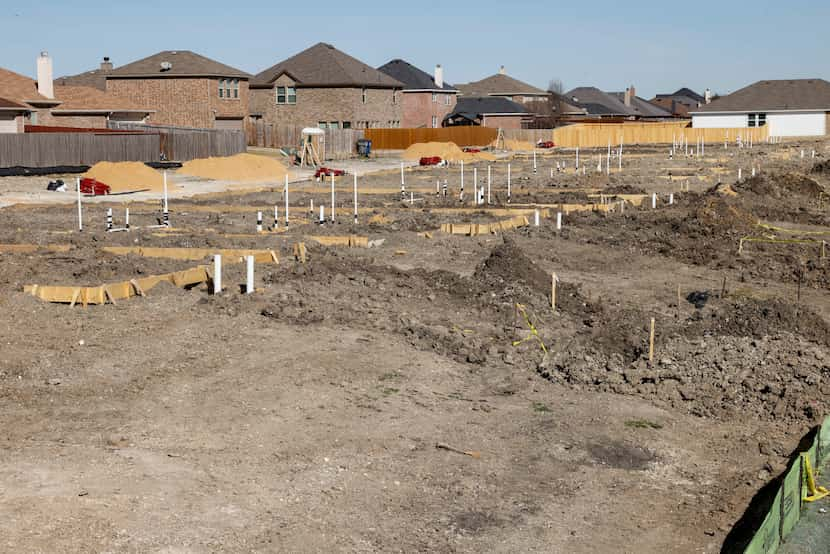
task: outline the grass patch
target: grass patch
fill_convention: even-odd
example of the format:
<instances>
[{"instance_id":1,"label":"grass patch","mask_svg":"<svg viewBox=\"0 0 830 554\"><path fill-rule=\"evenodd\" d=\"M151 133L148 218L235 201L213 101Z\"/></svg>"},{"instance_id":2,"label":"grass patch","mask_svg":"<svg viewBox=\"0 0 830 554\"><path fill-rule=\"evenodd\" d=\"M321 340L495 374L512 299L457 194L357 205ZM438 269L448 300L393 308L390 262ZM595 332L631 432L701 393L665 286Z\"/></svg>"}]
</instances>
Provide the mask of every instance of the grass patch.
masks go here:
<instances>
[{"instance_id":1,"label":"grass patch","mask_svg":"<svg viewBox=\"0 0 830 554\"><path fill-rule=\"evenodd\" d=\"M625 421L625 426L630 428L645 429L662 429L663 425L662 424L645 419L634 419Z\"/></svg>"},{"instance_id":2,"label":"grass patch","mask_svg":"<svg viewBox=\"0 0 830 554\"><path fill-rule=\"evenodd\" d=\"M400 392L399 389L391 387L384 387L381 392L385 396L389 396L397 393Z\"/></svg>"},{"instance_id":3,"label":"grass patch","mask_svg":"<svg viewBox=\"0 0 830 554\"><path fill-rule=\"evenodd\" d=\"M533 402L532 407L533 411L541 413L548 413L551 411L549 407L545 404L540 402Z\"/></svg>"}]
</instances>

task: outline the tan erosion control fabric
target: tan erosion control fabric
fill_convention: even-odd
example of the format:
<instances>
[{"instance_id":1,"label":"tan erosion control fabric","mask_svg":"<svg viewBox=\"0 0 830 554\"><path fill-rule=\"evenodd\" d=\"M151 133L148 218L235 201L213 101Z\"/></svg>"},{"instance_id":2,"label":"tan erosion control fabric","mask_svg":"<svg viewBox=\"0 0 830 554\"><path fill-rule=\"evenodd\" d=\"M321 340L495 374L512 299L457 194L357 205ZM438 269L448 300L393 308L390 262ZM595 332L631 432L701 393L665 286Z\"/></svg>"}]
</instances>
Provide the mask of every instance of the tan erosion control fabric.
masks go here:
<instances>
[{"instance_id":1,"label":"tan erosion control fabric","mask_svg":"<svg viewBox=\"0 0 830 554\"><path fill-rule=\"evenodd\" d=\"M195 177L215 180L238 181L280 181L284 179L287 171L285 166L278 161L264 156L242 153L234 156L209 158L192 160L184 163L178 173Z\"/></svg>"}]
</instances>

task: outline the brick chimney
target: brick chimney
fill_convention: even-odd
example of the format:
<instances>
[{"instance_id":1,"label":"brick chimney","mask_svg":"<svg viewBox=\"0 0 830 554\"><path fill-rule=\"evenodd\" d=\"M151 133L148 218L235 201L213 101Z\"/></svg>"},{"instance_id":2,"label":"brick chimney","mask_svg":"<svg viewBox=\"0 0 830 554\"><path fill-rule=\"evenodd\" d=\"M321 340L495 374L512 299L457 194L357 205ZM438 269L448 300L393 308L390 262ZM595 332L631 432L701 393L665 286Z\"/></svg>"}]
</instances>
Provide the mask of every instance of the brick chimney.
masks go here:
<instances>
[{"instance_id":1,"label":"brick chimney","mask_svg":"<svg viewBox=\"0 0 830 554\"><path fill-rule=\"evenodd\" d=\"M38 93L45 97L52 99L54 98L53 79L53 69L52 60L47 51L42 51L37 60L37 85Z\"/></svg>"},{"instance_id":2,"label":"brick chimney","mask_svg":"<svg viewBox=\"0 0 830 554\"><path fill-rule=\"evenodd\" d=\"M629 107L632 105L632 100L636 95L636 91L634 85L632 85L626 89L624 99L624 104Z\"/></svg>"},{"instance_id":3,"label":"brick chimney","mask_svg":"<svg viewBox=\"0 0 830 554\"><path fill-rule=\"evenodd\" d=\"M506 74L506 70L504 65L501 65L498 74L500 75L504 75Z\"/></svg>"},{"instance_id":4,"label":"brick chimney","mask_svg":"<svg viewBox=\"0 0 830 554\"><path fill-rule=\"evenodd\" d=\"M435 67L434 76L434 81L437 88L443 88L444 81L443 80L443 67L438 63Z\"/></svg>"},{"instance_id":5,"label":"brick chimney","mask_svg":"<svg viewBox=\"0 0 830 554\"><path fill-rule=\"evenodd\" d=\"M102 61L100 65L100 70L106 72L112 71L113 67L113 65L108 56L104 56Z\"/></svg>"}]
</instances>

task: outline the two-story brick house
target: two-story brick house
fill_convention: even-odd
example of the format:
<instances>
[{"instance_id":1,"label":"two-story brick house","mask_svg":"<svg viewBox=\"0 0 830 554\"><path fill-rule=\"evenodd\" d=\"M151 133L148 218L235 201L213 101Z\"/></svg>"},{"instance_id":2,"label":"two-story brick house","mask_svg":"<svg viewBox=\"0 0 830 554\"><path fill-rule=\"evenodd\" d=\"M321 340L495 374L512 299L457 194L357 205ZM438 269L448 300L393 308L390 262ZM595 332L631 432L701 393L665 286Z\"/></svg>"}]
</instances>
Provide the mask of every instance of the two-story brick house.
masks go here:
<instances>
[{"instance_id":1,"label":"two-story brick house","mask_svg":"<svg viewBox=\"0 0 830 554\"><path fill-rule=\"evenodd\" d=\"M319 43L261 72L252 78L250 86L251 91L250 112L252 118L261 119L268 124L286 124L336 129L349 128L400 127L403 117L401 92L404 84L327 44Z\"/></svg>"},{"instance_id":2,"label":"two-story brick house","mask_svg":"<svg viewBox=\"0 0 830 554\"><path fill-rule=\"evenodd\" d=\"M105 72L106 92L138 104L152 107L155 112L148 118L150 124L200 128L243 130L248 111L250 74L192 52L180 51L165 51ZM61 82L72 83L72 78L64 78Z\"/></svg>"},{"instance_id":3,"label":"two-story brick house","mask_svg":"<svg viewBox=\"0 0 830 554\"><path fill-rule=\"evenodd\" d=\"M434 74L430 75L426 72L401 59L395 59L378 68L382 72L399 81L404 85L402 92L403 113L402 126L406 128L440 128L445 117L453 111L456 105L458 90L444 82L442 65L436 65Z\"/></svg>"}]
</instances>

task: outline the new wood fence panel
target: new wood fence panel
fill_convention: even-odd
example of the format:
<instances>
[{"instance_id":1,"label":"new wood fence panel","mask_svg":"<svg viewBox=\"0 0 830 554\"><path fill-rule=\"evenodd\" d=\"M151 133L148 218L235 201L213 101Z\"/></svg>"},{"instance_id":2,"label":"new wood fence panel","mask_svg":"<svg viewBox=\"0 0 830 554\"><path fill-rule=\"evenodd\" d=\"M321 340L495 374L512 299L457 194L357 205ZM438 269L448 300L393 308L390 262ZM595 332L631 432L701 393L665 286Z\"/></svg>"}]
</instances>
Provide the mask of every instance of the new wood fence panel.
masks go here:
<instances>
[{"instance_id":1,"label":"new wood fence panel","mask_svg":"<svg viewBox=\"0 0 830 554\"><path fill-rule=\"evenodd\" d=\"M416 143L433 142L453 142L459 146L485 146L493 142L497 136L497 129L474 126L457 126L459 127L436 128L388 129L373 128L364 130L365 138L372 140L372 150L403 150Z\"/></svg>"},{"instance_id":2,"label":"new wood fence panel","mask_svg":"<svg viewBox=\"0 0 830 554\"><path fill-rule=\"evenodd\" d=\"M158 160L160 144L158 135L140 134L127 135L80 133L24 133L20 134L0 134L0 167L39 167L92 165L100 161L140 161L145 162Z\"/></svg>"},{"instance_id":3,"label":"new wood fence panel","mask_svg":"<svg viewBox=\"0 0 830 554\"><path fill-rule=\"evenodd\" d=\"M768 127L725 129L702 129L689 127L689 121L680 121L676 122L603 124L576 124L553 129L553 140L559 147L607 147L610 142L612 147L618 147L621 141L626 145L669 144L682 138L692 146L702 139L708 144L721 143L725 140L733 142L739 137L746 141L750 139L759 143L768 139Z\"/></svg>"}]
</instances>

